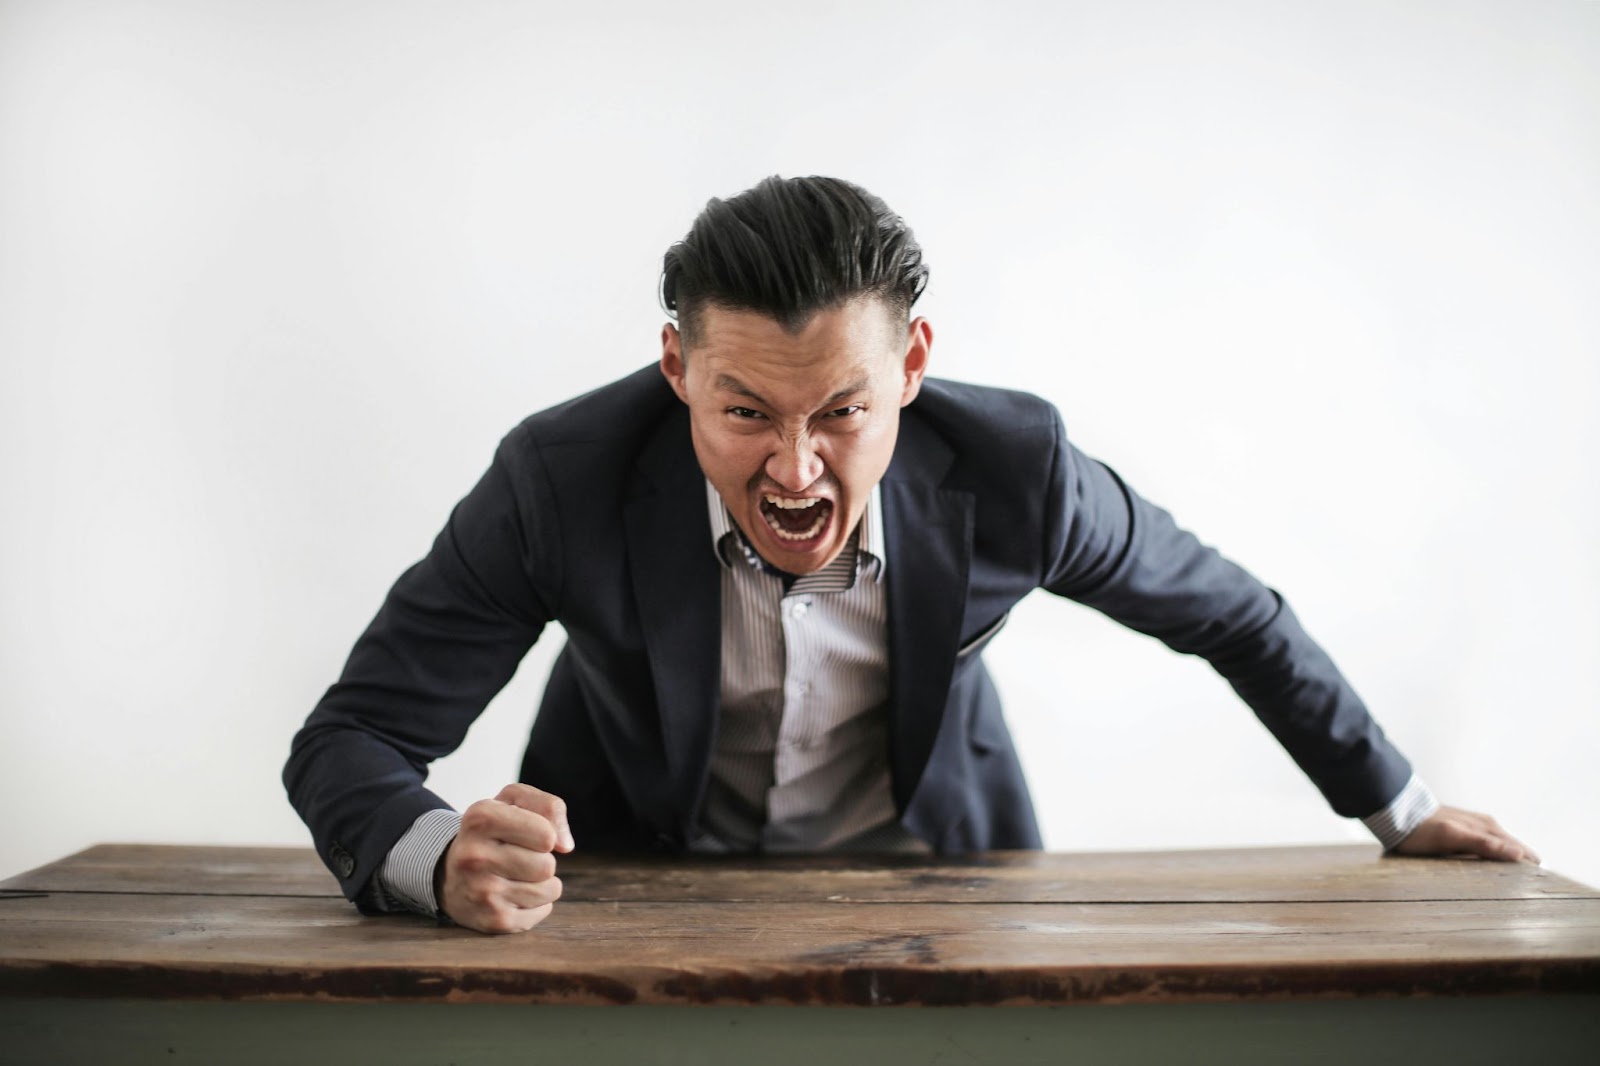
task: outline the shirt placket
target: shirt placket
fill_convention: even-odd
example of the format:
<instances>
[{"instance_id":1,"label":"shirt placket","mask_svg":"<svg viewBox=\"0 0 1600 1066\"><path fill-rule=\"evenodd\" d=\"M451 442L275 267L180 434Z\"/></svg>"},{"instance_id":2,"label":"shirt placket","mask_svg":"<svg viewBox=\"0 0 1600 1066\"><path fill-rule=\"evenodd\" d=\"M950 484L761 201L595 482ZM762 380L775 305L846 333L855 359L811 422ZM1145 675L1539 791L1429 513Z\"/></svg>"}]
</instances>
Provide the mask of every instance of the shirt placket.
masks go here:
<instances>
[{"instance_id":1,"label":"shirt placket","mask_svg":"<svg viewBox=\"0 0 1600 1066\"><path fill-rule=\"evenodd\" d=\"M817 664L815 659L819 643L813 636L819 620L815 594L799 593L784 596L780 603L780 617L784 640L784 670L781 707L774 752L774 787L769 799L769 821L773 822L806 813L797 803L804 798L787 786L809 769L809 755L813 742L809 713Z\"/></svg>"}]
</instances>

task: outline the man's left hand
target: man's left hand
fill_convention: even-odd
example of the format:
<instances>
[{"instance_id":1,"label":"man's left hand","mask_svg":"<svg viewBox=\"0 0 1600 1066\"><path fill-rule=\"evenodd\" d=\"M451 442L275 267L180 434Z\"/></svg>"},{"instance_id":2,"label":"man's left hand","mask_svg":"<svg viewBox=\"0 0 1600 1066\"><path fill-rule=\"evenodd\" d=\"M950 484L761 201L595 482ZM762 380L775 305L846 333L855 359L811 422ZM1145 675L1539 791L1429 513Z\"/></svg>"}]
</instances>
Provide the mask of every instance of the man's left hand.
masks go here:
<instances>
[{"instance_id":1,"label":"man's left hand","mask_svg":"<svg viewBox=\"0 0 1600 1066\"><path fill-rule=\"evenodd\" d=\"M1540 859L1530 848L1510 835L1491 816L1442 805L1437 811L1415 829L1392 851L1397 854L1416 856L1433 856L1469 854L1496 861L1526 861L1539 865Z\"/></svg>"}]
</instances>

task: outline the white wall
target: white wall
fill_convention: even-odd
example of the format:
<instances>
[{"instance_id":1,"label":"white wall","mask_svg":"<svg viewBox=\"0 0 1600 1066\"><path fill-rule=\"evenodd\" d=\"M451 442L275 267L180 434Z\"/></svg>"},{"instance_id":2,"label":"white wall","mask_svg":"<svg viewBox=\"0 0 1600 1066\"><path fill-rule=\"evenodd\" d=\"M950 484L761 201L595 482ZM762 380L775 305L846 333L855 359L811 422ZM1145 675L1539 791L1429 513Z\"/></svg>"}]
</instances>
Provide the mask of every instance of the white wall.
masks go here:
<instances>
[{"instance_id":1,"label":"white wall","mask_svg":"<svg viewBox=\"0 0 1600 1066\"><path fill-rule=\"evenodd\" d=\"M278 781L288 743L398 573L416 558L516 420L655 358L659 256L711 195L731 195L770 173L843 175L882 195L915 226L934 271L925 303L942 375L1032 389L1059 403L1078 442L1287 596L1445 802L1492 812L1561 871L1600 884L1596 830L1600 623L1596 400L1600 323L1600 5L1585 2L1236 4L709 4L39 2L0 5L0 809L0 877L102 840L307 843ZM1060 600L1028 600L990 653L1052 849L1155 848L1367 839L1338 818L1210 669ZM540 647L432 782L460 806L512 779L554 641Z\"/></svg>"}]
</instances>

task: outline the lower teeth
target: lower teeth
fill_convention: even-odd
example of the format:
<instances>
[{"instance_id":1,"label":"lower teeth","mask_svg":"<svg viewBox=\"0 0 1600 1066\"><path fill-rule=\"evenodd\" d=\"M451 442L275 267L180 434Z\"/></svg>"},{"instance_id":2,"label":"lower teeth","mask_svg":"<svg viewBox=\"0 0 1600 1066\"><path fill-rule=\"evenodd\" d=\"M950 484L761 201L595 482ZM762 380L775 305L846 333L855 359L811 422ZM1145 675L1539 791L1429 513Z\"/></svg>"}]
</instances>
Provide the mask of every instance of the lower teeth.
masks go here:
<instances>
[{"instance_id":1,"label":"lower teeth","mask_svg":"<svg viewBox=\"0 0 1600 1066\"><path fill-rule=\"evenodd\" d=\"M811 539L821 531L828 517L826 513L819 515L810 527L803 531L793 532L784 529L770 516L763 511L762 515L769 527L780 538L791 541L802 541Z\"/></svg>"}]
</instances>

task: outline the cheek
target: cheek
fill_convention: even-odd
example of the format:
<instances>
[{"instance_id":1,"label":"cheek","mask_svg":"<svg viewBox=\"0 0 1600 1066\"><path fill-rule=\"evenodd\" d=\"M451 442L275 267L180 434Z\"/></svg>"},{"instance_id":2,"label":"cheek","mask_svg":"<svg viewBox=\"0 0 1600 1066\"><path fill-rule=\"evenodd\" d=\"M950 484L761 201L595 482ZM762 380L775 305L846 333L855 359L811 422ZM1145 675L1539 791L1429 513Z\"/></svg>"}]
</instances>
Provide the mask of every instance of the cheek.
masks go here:
<instances>
[{"instance_id":1,"label":"cheek","mask_svg":"<svg viewBox=\"0 0 1600 1066\"><path fill-rule=\"evenodd\" d=\"M831 442L832 465L836 471L874 480L886 469L893 452L897 436L897 422L864 427L856 433L841 436Z\"/></svg>"},{"instance_id":2,"label":"cheek","mask_svg":"<svg viewBox=\"0 0 1600 1066\"><path fill-rule=\"evenodd\" d=\"M757 435L736 432L695 422L692 434L697 455L705 472L715 481L721 476L742 481L748 478L752 465L759 465L764 457Z\"/></svg>"}]
</instances>

